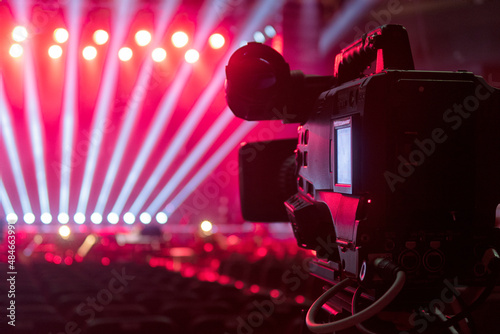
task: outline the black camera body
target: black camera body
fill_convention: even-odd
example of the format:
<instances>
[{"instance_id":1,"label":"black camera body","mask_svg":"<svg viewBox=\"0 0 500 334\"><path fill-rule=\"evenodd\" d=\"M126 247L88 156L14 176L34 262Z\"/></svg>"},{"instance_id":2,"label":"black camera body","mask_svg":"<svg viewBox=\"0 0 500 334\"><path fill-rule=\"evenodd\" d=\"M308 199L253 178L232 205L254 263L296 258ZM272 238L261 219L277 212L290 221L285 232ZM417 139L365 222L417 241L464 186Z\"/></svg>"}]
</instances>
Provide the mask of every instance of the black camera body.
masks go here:
<instances>
[{"instance_id":1,"label":"black camera body","mask_svg":"<svg viewBox=\"0 0 500 334\"><path fill-rule=\"evenodd\" d=\"M227 103L237 116L249 120L281 119L285 122L299 122L298 139L246 144L240 150L240 191L244 218L251 221L290 221L299 247L316 250L318 260L311 265L312 274L332 283L343 277L351 277L368 287L377 287L378 278L370 269L371 260L382 257L390 259L407 273L407 288L420 288L448 278L470 285L482 285L487 271L483 258L485 250L492 247L500 250L500 92L471 72L415 71L406 30L397 25L387 25L370 32L337 54L333 77L309 77L290 70L280 55L264 45L252 43L236 51L227 66ZM375 70L367 74L370 63Z\"/></svg>"}]
</instances>

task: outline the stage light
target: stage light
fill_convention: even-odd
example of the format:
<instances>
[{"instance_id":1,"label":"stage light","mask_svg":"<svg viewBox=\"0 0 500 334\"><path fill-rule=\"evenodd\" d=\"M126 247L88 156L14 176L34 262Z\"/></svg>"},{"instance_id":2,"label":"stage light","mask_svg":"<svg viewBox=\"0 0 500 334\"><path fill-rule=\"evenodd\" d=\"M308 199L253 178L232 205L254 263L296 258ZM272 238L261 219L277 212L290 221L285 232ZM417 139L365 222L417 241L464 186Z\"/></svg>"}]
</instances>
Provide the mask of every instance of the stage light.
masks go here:
<instances>
[{"instance_id":1,"label":"stage light","mask_svg":"<svg viewBox=\"0 0 500 334\"><path fill-rule=\"evenodd\" d=\"M135 221L135 217L133 213L129 212L128 212L124 214L123 218L125 223L128 224L133 224Z\"/></svg>"},{"instance_id":2,"label":"stage light","mask_svg":"<svg viewBox=\"0 0 500 334\"><path fill-rule=\"evenodd\" d=\"M61 57L63 52L62 48L58 45L53 45L48 49L48 53L51 58L56 59Z\"/></svg>"},{"instance_id":3,"label":"stage light","mask_svg":"<svg viewBox=\"0 0 500 334\"><path fill-rule=\"evenodd\" d=\"M148 224L150 223L152 219L150 214L146 212L142 212L144 213L141 213L140 218L139 216L140 221L144 224Z\"/></svg>"},{"instance_id":4,"label":"stage light","mask_svg":"<svg viewBox=\"0 0 500 334\"><path fill-rule=\"evenodd\" d=\"M83 224L84 223L86 219L84 214L80 212L79 212L74 215L74 219L75 223L79 224Z\"/></svg>"},{"instance_id":5,"label":"stage light","mask_svg":"<svg viewBox=\"0 0 500 334\"><path fill-rule=\"evenodd\" d=\"M69 221L69 215L66 213L59 213L58 216L58 220L60 224L67 224Z\"/></svg>"},{"instance_id":6,"label":"stage light","mask_svg":"<svg viewBox=\"0 0 500 334\"><path fill-rule=\"evenodd\" d=\"M108 41L109 37L108 33L106 31L102 30L96 30L93 35L93 38L94 42L98 45L102 45L106 43Z\"/></svg>"},{"instance_id":7,"label":"stage light","mask_svg":"<svg viewBox=\"0 0 500 334\"><path fill-rule=\"evenodd\" d=\"M149 44L151 42L152 38L151 33L145 30L139 30L135 35L135 39L136 43L140 46L145 46Z\"/></svg>"},{"instance_id":8,"label":"stage light","mask_svg":"<svg viewBox=\"0 0 500 334\"><path fill-rule=\"evenodd\" d=\"M201 230L205 232L209 232L212 231L213 227L212 223L210 221L204 220L200 225Z\"/></svg>"},{"instance_id":9,"label":"stage light","mask_svg":"<svg viewBox=\"0 0 500 334\"><path fill-rule=\"evenodd\" d=\"M277 33L274 27L270 25L269 25L264 28L265 35L266 34L269 38L273 38L275 37Z\"/></svg>"},{"instance_id":10,"label":"stage light","mask_svg":"<svg viewBox=\"0 0 500 334\"><path fill-rule=\"evenodd\" d=\"M18 220L18 216L14 213L10 213L8 214L7 214L6 218L7 222L11 224L15 224Z\"/></svg>"},{"instance_id":11,"label":"stage light","mask_svg":"<svg viewBox=\"0 0 500 334\"><path fill-rule=\"evenodd\" d=\"M50 213L49 213L46 212L41 215L41 220L43 224L50 224L52 221L52 217Z\"/></svg>"},{"instance_id":12,"label":"stage light","mask_svg":"<svg viewBox=\"0 0 500 334\"><path fill-rule=\"evenodd\" d=\"M35 220L35 215L32 213L26 213L23 218L26 224L33 224Z\"/></svg>"},{"instance_id":13,"label":"stage light","mask_svg":"<svg viewBox=\"0 0 500 334\"><path fill-rule=\"evenodd\" d=\"M54 40L58 43L65 43L68 39L69 38L69 34L67 30L63 28L58 28L56 29L55 29L53 34Z\"/></svg>"},{"instance_id":14,"label":"stage light","mask_svg":"<svg viewBox=\"0 0 500 334\"><path fill-rule=\"evenodd\" d=\"M9 52L10 56L14 58L18 58L22 56L24 51L22 46L19 44L14 44L10 47Z\"/></svg>"},{"instance_id":15,"label":"stage light","mask_svg":"<svg viewBox=\"0 0 500 334\"><path fill-rule=\"evenodd\" d=\"M116 213L112 212L107 215L107 219L110 224L117 224L119 220L119 215Z\"/></svg>"},{"instance_id":16,"label":"stage light","mask_svg":"<svg viewBox=\"0 0 500 334\"><path fill-rule=\"evenodd\" d=\"M26 28L22 26L17 26L13 29L12 33L12 37L14 41L19 42L25 41L28 37L28 32Z\"/></svg>"},{"instance_id":17,"label":"stage light","mask_svg":"<svg viewBox=\"0 0 500 334\"><path fill-rule=\"evenodd\" d=\"M102 215L96 212L95 212L91 215L90 220L95 224L100 224L102 221Z\"/></svg>"},{"instance_id":18,"label":"stage light","mask_svg":"<svg viewBox=\"0 0 500 334\"><path fill-rule=\"evenodd\" d=\"M90 60L94 59L97 55L97 51L95 47L91 46L88 46L83 49L82 54L85 60Z\"/></svg>"},{"instance_id":19,"label":"stage light","mask_svg":"<svg viewBox=\"0 0 500 334\"><path fill-rule=\"evenodd\" d=\"M219 49L223 47L225 43L225 39L221 34L215 33L217 34L212 34L209 39L209 43L212 48L215 49Z\"/></svg>"},{"instance_id":20,"label":"stage light","mask_svg":"<svg viewBox=\"0 0 500 334\"><path fill-rule=\"evenodd\" d=\"M65 225L63 226L61 226L58 231L59 235L63 238L68 238L71 233L71 231L69 227Z\"/></svg>"},{"instance_id":21,"label":"stage light","mask_svg":"<svg viewBox=\"0 0 500 334\"><path fill-rule=\"evenodd\" d=\"M187 34L183 32L180 31L175 33L172 36L172 42L175 47L180 48L184 47L189 42L189 38Z\"/></svg>"},{"instance_id":22,"label":"stage light","mask_svg":"<svg viewBox=\"0 0 500 334\"><path fill-rule=\"evenodd\" d=\"M266 39L266 38L262 32L258 31L254 33L253 37L256 42L260 43L264 43Z\"/></svg>"},{"instance_id":23,"label":"stage light","mask_svg":"<svg viewBox=\"0 0 500 334\"><path fill-rule=\"evenodd\" d=\"M133 52L130 48L126 47L124 47L120 49L118 53L118 56L121 61L128 61L132 58L133 54Z\"/></svg>"},{"instance_id":24,"label":"stage light","mask_svg":"<svg viewBox=\"0 0 500 334\"><path fill-rule=\"evenodd\" d=\"M166 213L162 212L158 212L156 215L156 219L159 224L163 224L167 223L168 219L168 217Z\"/></svg>"},{"instance_id":25,"label":"stage light","mask_svg":"<svg viewBox=\"0 0 500 334\"><path fill-rule=\"evenodd\" d=\"M153 61L158 62L160 62L166 59L167 54L165 50L162 48L157 48L152 51L152 57Z\"/></svg>"},{"instance_id":26,"label":"stage light","mask_svg":"<svg viewBox=\"0 0 500 334\"><path fill-rule=\"evenodd\" d=\"M185 59L188 63L192 64L198 61L199 59L199 52L193 49L189 49L185 54Z\"/></svg>"}]
</instances>

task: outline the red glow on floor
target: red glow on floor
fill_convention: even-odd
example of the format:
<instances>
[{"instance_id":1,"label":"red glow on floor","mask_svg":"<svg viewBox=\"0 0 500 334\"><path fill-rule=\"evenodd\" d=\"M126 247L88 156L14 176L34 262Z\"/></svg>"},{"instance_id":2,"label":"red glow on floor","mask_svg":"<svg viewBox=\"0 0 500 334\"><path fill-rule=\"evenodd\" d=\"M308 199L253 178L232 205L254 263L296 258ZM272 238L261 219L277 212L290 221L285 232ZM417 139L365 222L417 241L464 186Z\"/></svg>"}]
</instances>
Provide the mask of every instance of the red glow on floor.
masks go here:
<instances>
[{"instance_id":1,"label":"red glow on floor","mask_svg":"<svg viewBox=\"0 0 500 334\"><path fill-rule=\"evenodd\" d=\"M53 262L56 264L60 264L62 263L62 259L61 257L56 255L55 257L54 255Z\"/></svg>"},{"instance_id":2,"label":"red glow on floor","mask_svg":"<svg viewBox=\"0 0 500 334\"><path fill-rule=\"evenodd\" d=\"M299 295L295 297L295 302L299 304L301 304L305 302L305 297L301 295Z\"/></svg>"},{"instance_id":3,"label":"red glow on floor","mask_svg":"<svg viewBox=\"0 0 500 334\"><path fill-rule=\"evenodd\" d=\"M46 261L48 262L52 262L54 257L55 256L51 253L45 253L45 257L44 255Z\"/></svg>"},{"instance_id":4,"label":"red glow on floor","mask_svg":"<svg viewBox=\"0 0 500 334\"><path fill-rule=\"evenodd\" d=\"M274 289L270 291L270 295L272 298L276 298L280 297L281 293L280 290Z\"/></svg>"},{"instance_id":5,"label":"red glow on floor","mask_svg":"<svg viewBox=\"0 0 500 334\"><path fill-rule=\"evenodd\" d=\"M241 281L236 281L234 284L234 286L238 289L243 289L244 285L245 284Z\"/></svg>"},{"instance_id":6,"label":"red glow on floor","mask_svg":"<svg viewBox=\"0 0 500 334\"><path fill-rule=\"evenodd\" d=\"M103 257L101 260L102 265L107 266L109 266L110 262L110 259L107 257Z\"/></svg>"},{"instance_id":7,"label":"red glow on floor","mask_svg":"<svg viewBox=\"0 0 500 334\"><path fill-rule=\"evenodd\" d=\"M214 246L210 243L205 243L203 247L205 252L212 252L214 248Z\"/></svg>"},{"instance_id":8,"label":"red glow on floor","mask_svg":"<svg viewBox=\"0 0 500 334\"><path fill-rule=\"evenodd\" d=\"M260 287L259 286L254 284L255 285L251 285L250 288L250 292L254 293L255 294L259 292L260 291Z\"/></svg>"}]
</instances>

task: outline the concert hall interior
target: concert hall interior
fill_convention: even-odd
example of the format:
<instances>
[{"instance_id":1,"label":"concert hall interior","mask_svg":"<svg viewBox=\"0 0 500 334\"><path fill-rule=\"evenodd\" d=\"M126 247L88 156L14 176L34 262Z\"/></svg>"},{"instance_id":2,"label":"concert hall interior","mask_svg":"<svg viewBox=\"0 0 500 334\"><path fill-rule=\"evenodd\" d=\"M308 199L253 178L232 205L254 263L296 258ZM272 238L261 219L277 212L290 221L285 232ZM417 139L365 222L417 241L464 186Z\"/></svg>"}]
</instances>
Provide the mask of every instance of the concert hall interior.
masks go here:
<instances>
[{"instance_id":1,"label":"concert hall interior","mask_svg":"<svg viewBox=\"0 0 500 334\"><path fill-rule=\"evenodd\" d=\"M500 0L0 0L0 101L1 123L0 158L0 327L2 333L73 334L242 334L381 333L386 334L495 333L500 327Z\"/></svg>"}]
</instances>

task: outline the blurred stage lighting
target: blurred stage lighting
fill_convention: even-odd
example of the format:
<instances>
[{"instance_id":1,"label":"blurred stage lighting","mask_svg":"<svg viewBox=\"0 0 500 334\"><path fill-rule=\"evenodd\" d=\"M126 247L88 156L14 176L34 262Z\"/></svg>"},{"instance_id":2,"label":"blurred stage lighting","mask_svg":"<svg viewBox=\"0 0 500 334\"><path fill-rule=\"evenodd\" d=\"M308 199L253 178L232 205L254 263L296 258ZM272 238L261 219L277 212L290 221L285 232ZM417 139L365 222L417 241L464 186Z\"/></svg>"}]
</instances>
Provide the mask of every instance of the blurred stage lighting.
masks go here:
<instances>
[{"instance_id":1,"label":"blurred stage lighting","mask_svg":"<svg viewBox=\"0 0 500 334\"><path fill-rule=\"evenodd\" d=\"M204 220L200 225L201 230L205 232L209 232L212 231L213 227L212 223L210 221Z\"/></svg>"},{"instance_id":2,"label":"blurred stage lighting","mask_svg":"<svg viewBox=\"0 0 500 334\"><path fill-rule=\"evenodd\" d=\"M167 223L168 219L168 218L167 214L163 212L160 212L156 214L156 219L159 224L163 224Z\"/></svg>"},{"instance_id":3,"label":"blurred stage lighting","mask_svg":"<svg viewBox=\"0 0 500 334\"><path fill-rule=\"evenodd\" d=\"M83 224L85 222L85 218L86 219L84 214L80 212L74 215L74 219L75 223L79 224Z\"/></svg>"},{"instance_id":4,"label":"blurred stage lighting","mask_svg":"<svg viewBox=\"0 0 500 334\"><path fill-rule=\"evenodd\" d=\"M60 58L61 57L63 52L62 48L58 45L53 45L49 47L48 52L49 56L54 59Z\"/></svg>"},{"instance_id":5,"label":"blurred stage lighting","mask_svg":"<svg viewBox=\"0 0 500 334\"><path fill-rule=\"evenodd\" d=\"M254 33L253 37L256 42L260 43L264 43L266 39L266 38L262 32L258 31Z\"/></svg>"},{"instance_id":6,"label":"blurred stage lighting","mask_svg":"<svg viewBox=\"0 0 500 334\"><path fill-rule=\"evenodd\" d=\"M58 231L59 235L63 238L68 238L71 233L71 231L69 227L65 225L63 226L61 226Z\"/></svg>"},{"instance_id":7,"label":"blurred stage lighting","mask_svg":"<svg viewBox=\"0 0 500 334\"><path fill-rule=\"evenodd\" d=\"M152 38L151 34L148 31L144 30L139 30L135 35L135 39L136 43L140 46L145 46L149 44L151 42Z\"/></svg>"},{"instance_id":8,"label":"blurred stage lighting","mask_svg":"<svg viewBox=\"0 0 500 334\"><path fill-rule=\"evenodd\" d=\"M96 212L95 212L91 215L90 220L95 224L100 224L102 221L102 215Z\"/></svg>"},{"instance_id":9,"label":"blurred stage lighting","mask_svg":"<svg viewBox=\"0 0 500 334\"><path fill-rule=\"evenodd\" d=\"M269 38L273 38L275 37L277 33L274 27L270 25L269 25L264 28L265 35L266 34Z\"/></svg>"},{"instance_id":10,"label":"blurred stage lighting","mask_svg":"<svg viewBox=\"0 0 500 334\"><path fill-rule=\"evenodd\" d=\"M219 49L223 47L225 43L225 39L221 34L217 33L210 35L209 42L210 46L214 49Z\"/></svg>"},{"instance_id":11,"label":"blurred stage lighting","mask_svg":"<svg viewBox=\"0 0 500 334\"><path fill-rule=\"evenodd\" d=\"M152 51L152 57L153 61L158 62L160 62L166 59L167 53L165 52L167 51L162 48L157 48Z\"/></svg>"},{"instance_id":12,"label":"blurred stage lighting","mask_svg":"<svg viewBox=\"0 0 500 334\"><path fill-rule=\"evenodd\" d=\"M130 213L132 212L128 212L124 214L123 218L125 223L128 224L133 224L135 222L135 218L134 214Z\"/></svg>"},{"instance_id":13,"label":"blurred stage lighting","mask_svg":"<svg viewBox=\"0 0 500 334\"><path fill-rule=\"evenodd\" d=\"M17 26L13 29L12 34L12 39L17 42L21 42L27 39L28 37L28 32L26 28L22 26Z\"/></svg>"},{"instance_id":14,"label":"blurred stage lighting","mask_svg":"<svg viewBox=\"0 0 500 334\"><path fill-rule=\"evenodd\" d=\"M41 220L43 224L50 224L52 222L52 218L51 214L46 212L41 215Z\"/></svg>"},{"instance_id":15,"label":"blurred stage lighting","mask_svg":"<svg viewBox=\"0 0 500 334\"><path fill-rule=\"evenodd\" d=\"M196 63L199 59L199 52L193 49L189 49L185 54L185 58L186 62L190 63L191 64Z\"/></svg>"},{"instance_id":16,"label":"blurred stage lighting","mask_svg":"<svg viewBox=\"0 0 500 334\"><path fill-rule=\"evenodd\" d=\"M172 42L175 47L180 48L184 47L189 42L189 38L187 34L183 32L180 31L175 33L172 36Z\"/></svg>"},{"instance_id":17,"label":"blurred stage lighting","mask_svg":"<svg viewBox=\"0 0 500 334\"><path fill-rule=\"evenodd\" d=\"M66 213L59 213L57 218L58 218L59 223L62 224L67 224L69 221L69 215Z\"/></svg>"},{"instance_id":18,"label":"blurred stage lighting","mask_svg":"<svg viewBox=\"0 0 500 334\"><path fill-rule=\"evenodd\" d=\"M18 216L14 213L10 213L8 214L7 214L6 218L7 222L11 224L15 224L18 220Z\"/></svg>"},{"instance_id":19,"label":"blurred stage lighting","mask_svg":"<svg viewBox=\"0 0 500 334\"><path fill-rule=\"evenodd\" d=\"M112 212L107 215L107 219L110 224L117 224L119 221L119 215L116 213Z\"/></svg>"},{"instance_id":20,"label":"blurred stage lighting","mask_svg":"<svg viewBox=\"0 0 500 334\"><path fill-rule=\"evenodd\" d=\"M109 37L108 33L104 30L99 29L101 30L96 30L93 35L93 38L94 42L98 45L102 45L106 43L108 41Z\"/></svg>"},{"instance_id":21,"label":"blurred stage lighting","mask_svg":"<svg viewBox=\"0 0 500 334\"><path fill-rule=\"evenodd\" d=\"M146 212L143 212L140 216L139 218L142 223L145 224L149 224L151 222L151 218L152 219L150 214Z\"/></svg>"},{"instance_id":22,"label":"blurred stage lighting","mask_svg":"<svg viewBox=\"0 0 500 334\"><path fill-rule=\"evenodd\" d=\"M95 47L91 46L88 46L83 49L82 54L85 60L90 60L94 59L97 55L97 51Z\"/></svg>"},{"instance_id":23,"label":"blurred stage lighting","mask_svg":"<svg viewBox=\"0 0 500 334\"><path fill-rule=\"evenodd\" d=\"M14 58L18 58L22 56L23 52L23 47L19 44L14 44L10 47L9 52L10 56Z\"/></svg>"},{"instance_id":24,"label":"blurred stage lighting","mask_svg":"<svg viewBox=\"0 0 500 334\"><path fill-rule=\"evenodd\" d=\"M53 34L54 40L58 43L65 43L68 39L69 38L69 34L67 30L63 28L58 28L56 29L55 29Z\"/></svg>"},{"instance_id":25,"label":"blurred stage lighting","mask_svg":"<svg viewBox=\"0 0 500 334\"><path fill-rule=\"evenodd\" d=\"M35 220L35 215L32 213L26 213L23 218L26 224L33 224Z\"/></svg>"},{"instance_id":26,"label":"blurred stage lighting","mask_svg":"<svg viewBox=\"0 0 500 334\"><path fill-rule=\"evenodd\" d=\"M124 47L120 49L118 53L118 56L121 61L128 61L132 58L133 54L133 50L127 47Z\"/></svg>"}]
</instances>

